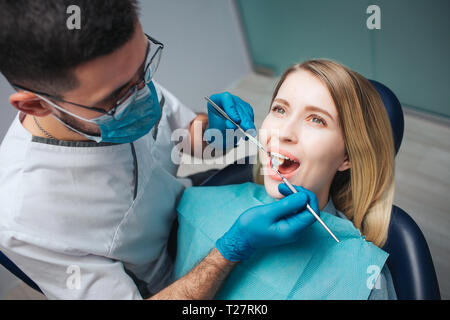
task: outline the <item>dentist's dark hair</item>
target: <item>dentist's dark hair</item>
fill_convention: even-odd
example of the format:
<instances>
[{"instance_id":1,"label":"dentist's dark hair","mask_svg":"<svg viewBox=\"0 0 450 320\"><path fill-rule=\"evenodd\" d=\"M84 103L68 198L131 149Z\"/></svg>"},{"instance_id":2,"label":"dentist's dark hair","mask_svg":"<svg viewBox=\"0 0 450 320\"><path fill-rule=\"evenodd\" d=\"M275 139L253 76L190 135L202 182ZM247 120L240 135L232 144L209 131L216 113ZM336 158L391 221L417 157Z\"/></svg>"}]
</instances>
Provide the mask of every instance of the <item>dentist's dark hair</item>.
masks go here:
<instances>
[{"instance_id":1,"label":"dentist's dark hair","mask_svg":"<svg viewBox=\"0 0 450 320\"><path fill-rule=\"evenodd\" d=\"M77 87L78 83L73 73L74 68L95 58L111 53L125 44L133 35L138 17L138 0L0 0L0 71L10 83L14 83L26 87L31 90L43 92L61 97L64 92ZM73 4L80 8L81 29L68 30L67 22L72 13L67 13L67 8Z\"/></svg>"}]
</instances>

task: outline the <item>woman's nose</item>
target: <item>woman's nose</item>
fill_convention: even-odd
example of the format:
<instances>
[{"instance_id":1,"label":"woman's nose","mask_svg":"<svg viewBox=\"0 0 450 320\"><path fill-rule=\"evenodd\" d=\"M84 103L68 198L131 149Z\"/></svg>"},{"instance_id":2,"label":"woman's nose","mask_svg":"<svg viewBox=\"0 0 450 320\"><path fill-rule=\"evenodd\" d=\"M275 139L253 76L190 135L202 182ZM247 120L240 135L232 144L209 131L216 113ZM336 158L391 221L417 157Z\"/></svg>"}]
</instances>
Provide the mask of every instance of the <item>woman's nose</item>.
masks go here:
<instances>
[{"instance_id":1,"label":"woman's nose","mask_svg":"<svg viewBox=\"0 0 450 320\"><path fill-rule=\"evenodd\" d=\"M280 142L288 143L292 143L294 144L298 142L298 132L299 128L297 124L292 121L288 121L284 123L283 124L283 125L278 128L279 133L278 136Z\"/></svg>"}]
</instances>

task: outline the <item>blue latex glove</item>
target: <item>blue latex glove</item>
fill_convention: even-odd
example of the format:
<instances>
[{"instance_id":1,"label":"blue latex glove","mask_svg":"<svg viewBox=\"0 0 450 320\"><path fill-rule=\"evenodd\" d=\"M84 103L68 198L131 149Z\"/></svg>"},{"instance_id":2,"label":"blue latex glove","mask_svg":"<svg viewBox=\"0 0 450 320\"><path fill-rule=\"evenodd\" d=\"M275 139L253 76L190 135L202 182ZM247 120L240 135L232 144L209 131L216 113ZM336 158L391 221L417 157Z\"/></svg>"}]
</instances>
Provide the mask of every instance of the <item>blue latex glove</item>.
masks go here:
<instances>
[{"instance_id":1,"label":"blue latex glove","mask_svg":"<svg viewBox=\"0 0 450 320\"><path fill-rule=\"evenodd\" d=\"M312 224L316 219L306 208L307 202L318 215L319 211L318 201L314 193L302 187L294 186L299 193L293 194L286 185L280 184L278 188L281 194L285 195L286 197L267 205L257 206L249 209L239 216L239 217L230 229L220 238L216 242L216 247L219 251L227 260L234 261L247 260L256 249L290 243L296 241L300 236L303 230Z\"/></svg>"},{"instance_id":2,"label":"blue latex glove","mask_svg":"<svg viewBox=\"0 0 450 320\"><path fill-rule=\"evenodd\" d=\"M249 104L238 97L227 92L212 95L210 99L225 111L233 121L240 125L243 129L252 135L256 137L256 129L254 123L254 115L252 107ZM205 137L209 144L213 145L216 148L228 149L235 146L239 140L244 135L239 132L235 134L237 138L230 139L226 139L226 129L231 129L234 131L238 128L228 120L225 119L207 102L208 116L208 128L205 133ZM217 138L213 131L209 131L209 129L218 129L222 135L222 139Z\"/></svg>"}]
</instances>

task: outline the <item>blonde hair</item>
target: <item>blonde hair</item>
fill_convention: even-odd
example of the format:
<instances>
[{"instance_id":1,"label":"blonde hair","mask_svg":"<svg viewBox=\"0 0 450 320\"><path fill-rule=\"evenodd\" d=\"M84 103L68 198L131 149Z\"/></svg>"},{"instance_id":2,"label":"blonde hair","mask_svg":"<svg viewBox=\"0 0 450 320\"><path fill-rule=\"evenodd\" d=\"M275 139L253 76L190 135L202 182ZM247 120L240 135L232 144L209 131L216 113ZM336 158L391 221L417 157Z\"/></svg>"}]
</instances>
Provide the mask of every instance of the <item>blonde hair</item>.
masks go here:
<instances>
[{"instance_id":1,"label":"blonde hair","mask_svg":"<svg viewBox=\"0 0 450 320\"><path fill-rule=\"evenodd\" d=\"M279 89L288 75L296 70L306 70L315 76L327 86L338 112L346 150L351 168L342 172L338 171L333 180L329 191L336 209L345 214L361 232L367 240L380 247L386 243L394 194L394 145L392 131L389 119L383 103L377 91L366 78L342 65L333 61L321 59L315 59L291 66L284 73L275 88L272 98L271 105L277 94ZM263 184L259 163L256 167L255 176L255 182Z\"/></svg>"}]
</instances>

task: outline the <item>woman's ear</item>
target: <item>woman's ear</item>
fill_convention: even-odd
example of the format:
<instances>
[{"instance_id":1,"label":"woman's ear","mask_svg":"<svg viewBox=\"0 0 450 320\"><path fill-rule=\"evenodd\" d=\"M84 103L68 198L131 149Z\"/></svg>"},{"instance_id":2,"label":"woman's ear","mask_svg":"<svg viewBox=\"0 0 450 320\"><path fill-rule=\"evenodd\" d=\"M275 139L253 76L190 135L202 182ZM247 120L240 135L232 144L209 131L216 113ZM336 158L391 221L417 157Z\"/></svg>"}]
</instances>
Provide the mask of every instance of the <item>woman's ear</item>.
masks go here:
<instances>
[{"instance_id":1,"label":"woman's ear","mask_svg":"<svg viewBox=\"0 0 450 320\"><path fill-rule=\"evenodd\" d=\"M348 159L348 155L346 155L344 160L340 166L339 165L338 171L344 171L350 168L351 166L350 160Z\"/></svg>"},{"instance_id":2,"label":"woman's ear","mask_svg":"<svg viewBox=\"0 0 450 320\"><path fill-rule=\"evenodd\" d=\"M33 93L25 91L17 92L13 94L9 97L9 101L11 105L20 111L30 115L37 116L46 116L50 114L52 110L45 108L38 97Z\"/></svg>"}]
</instances>

